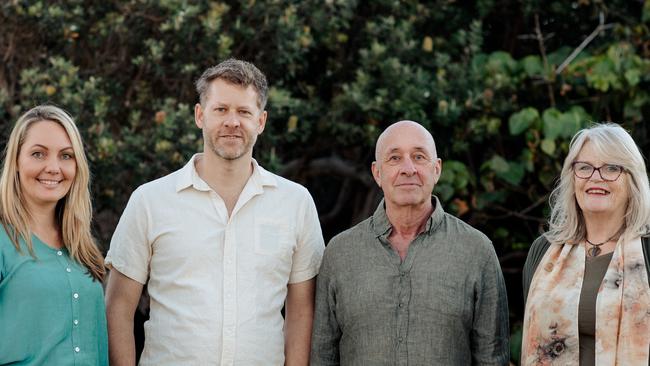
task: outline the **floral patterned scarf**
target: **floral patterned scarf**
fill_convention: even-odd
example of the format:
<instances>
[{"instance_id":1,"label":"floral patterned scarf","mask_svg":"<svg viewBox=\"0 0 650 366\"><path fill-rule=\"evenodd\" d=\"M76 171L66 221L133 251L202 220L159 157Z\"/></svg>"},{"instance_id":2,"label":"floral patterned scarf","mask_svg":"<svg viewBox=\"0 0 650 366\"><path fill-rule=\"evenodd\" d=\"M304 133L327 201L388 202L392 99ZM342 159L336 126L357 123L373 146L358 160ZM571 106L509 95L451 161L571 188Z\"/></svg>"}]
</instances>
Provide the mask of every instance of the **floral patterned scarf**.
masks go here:
<instances>
[{"instance_id":1,"label":"floral patterned scarf","mask_svg":"<svg viewBox=\"0 0 650 366\"><path fill-rule=\"evenodd\" d=\"M522 351L522 365L560 365L564 366L579 365L578 316L578 308L585 267L585 250L583 245L551 245L542 259L532 279L525 311ZM648 365L650 354L650 292L640 237L628 242L619 240L598 292L596 306L595 362L596 366L615 365Z\"/></svg>"}]
</instances>

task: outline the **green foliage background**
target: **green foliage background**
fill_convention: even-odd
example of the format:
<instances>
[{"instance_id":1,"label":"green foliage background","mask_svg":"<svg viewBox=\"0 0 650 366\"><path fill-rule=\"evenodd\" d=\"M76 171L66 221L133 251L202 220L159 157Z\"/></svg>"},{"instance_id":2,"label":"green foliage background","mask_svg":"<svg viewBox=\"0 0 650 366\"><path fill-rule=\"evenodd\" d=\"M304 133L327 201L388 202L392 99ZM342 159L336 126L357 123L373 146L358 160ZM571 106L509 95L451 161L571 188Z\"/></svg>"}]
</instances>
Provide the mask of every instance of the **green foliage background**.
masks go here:
<instances>
[{"instance_id":1,"label":"green foliage background","mask_svg":"<svg viewBox=\"0 0 650 366\"><path fill-rule=\"evenodd\" d=\"M446 209L484 231L494 241L507 277L515 320L522 313L518 278L527 246L542 231L548 208L547 199L557 177L569 141L574 132L594 121L617 121L630 130L643 151L647 151L650 135L646 122L650 114L650 1L633 0L516 0L359 1L353 0L255 1L111 0L27 1L11 0L0 3L0 131L4 137L20 114L37 103L55 103L72 112L82 130L92 166L96 229L104 249L131 191L140 184L177 169L201 147L200 132L193 123L193 106L197 99L192 83L204 69L230 56L251 60L267 74L271 86L268 127L256 148L255 157L268 168L306 185L315 197L327 238L370 215L381 195L368 173L376 137L389 123L406 118L419 121L434 134L444 172L436 190ZM593 39L563 66L570 54L596 29Z\"/></svg>"}]
</instances>

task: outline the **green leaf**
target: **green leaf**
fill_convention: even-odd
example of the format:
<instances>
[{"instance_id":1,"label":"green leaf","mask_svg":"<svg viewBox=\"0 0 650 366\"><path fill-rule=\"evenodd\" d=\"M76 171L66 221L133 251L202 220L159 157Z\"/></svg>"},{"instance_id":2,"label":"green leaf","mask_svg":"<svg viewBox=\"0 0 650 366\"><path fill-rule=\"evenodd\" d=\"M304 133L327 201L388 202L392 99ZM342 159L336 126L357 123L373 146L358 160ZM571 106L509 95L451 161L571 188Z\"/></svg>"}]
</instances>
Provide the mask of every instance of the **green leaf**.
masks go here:
<instances>
[{"instance_id":1,"label":"green leaf","mask_svg":"<svg viewBox=\"0 0 650 366\"><path fill-rule=\"evenodd\" d=\"M446 183L450 185L457 191L465 189L470 182L470 174L465 164L461 162L453 160L449 160L444 162L443 167L442 174L440 178L440 183Z\"/></svg>"},{"instance_id":2,"label":"green leaf","mask_svg":"<svg viewBox=\"0 0 650 366\"><path fill-rule=\"evenodd\" d=\"M570 138L584 126L592 120L591 116L585 111L583 107L579 106L574 106L567 112L562 114L561 119L563 130L561 136L568 138Z\"/></svg>"},{"instance_id":3,"label":"green leaf","mask_svg":"<svg viewBox=\"0 0 650 366\"><path fill-rule=\"evenodd\" d=\"M515 162L509 162L499 155L495 155L488 163L491 170L495 172L497 177L513 185L518 185L524 177L525 172L525 168L523 164Z\"/></svg>"},{"instance_id":4,"label":"green leaf","mask_svg":"<svg viewBox=\"0 0 650 366\"><path fill-rule=\"evenodd\" d=\"M508 171L509 167L508 162L502 157L498 155L495 155L487 163L489 168L493 171L498 174L506 173Z\"/></svg>"},{"instance_id":5,"label":"green leaf","mask_svg":"<svg viewBox=\"0 0 650 366\"><path fill-rule=\"evenodd\" d=\"M477 196L476 203L476 208L480 210L484 209L494 203L503 203L507 197L506 191L496 191L494 192L489 192L481 193Z\"/></svg>"},{"instance_id":6,"label":"green leaf","mask_svg":"<svg viewBox=\"0 0 650 366\"><path fill-rule=\"evenodd\" d=\"M561 135L563 131L562 120L562 113L555 108L549 108L544 111L542 116L543 124L543 128L544 136L548 139L554 140Z\"/></svg>"},{"instance_id":7,"label":"green leaf","mask_svg":"<svg viewBox=\"0 0 650 366\"><path fill-rule=\"evenodd\" d=\"M633 68L635 69L630 69L626 71L624 75L626 80L630 86L636 86L640 81L640 79L641 73L639 69Z\"/></svg>"},{"instance_id":8,"label":"green leaf","mask_svg":"<svg viewBox=\"0 0 650 366\"><path fill-rule=\"evenodd\" d=\"M524 165L520 163L510 162L508 171L502 174L497 174L498 177L513 185L519 185L525 174L525 169Z\"/></svg>"},{"instance_id":9,"label":"green leaf","mask_svg":"<svg viewBox=\"0 0 650 366\"><path fill-rule=\"evenodd\" d=\"M452 186L448 184L437 184L435 187L434 192L440 199L442 201L448 201L452 198L454 194L454 190Z\"/></svg>"},{"instance_id":10,"label":"green leaf","mask_svg":"<svg viewBox=\"0 0 650 366\"><path fill-rule=\"evenodd\" d=\"M508 73L516 70L517 66L516 62L509 53L501 51L498 51L491 53L488 59L488 68L497 71Z\"/></svg>"},{"instance_id":11,"label":"green leaf","mask_svg":"<svg viewBox=\"0 0 650 366\"><path fill-rule=\"evenodd\" d=\"M531 56L527 56L520 61L520 63L525 73L528 77L532 77L542 75L544 72L543 64L539 56L533 55L529 55Z\"/></svg>"},{"instance_id":12,"label":"green leaf","mask_svg":"<svg viewBox=\"0 0 650 366\"><path fill-rule=\"evenodd\" d=\"M553 156L554 152L555 152L556 146L555 141L551 139L543 139L541 143L541 147L542 151L548 155Z\"/></svg>"},{"instance_id":13,"label":"green leaf","mask_svg":"<svg viewBox=\"0 0 650 366\"><path fill-rule=\"evenodd\" d=\"M539 119L539 112L535 108L531 107L527 107L516 113L511 116L508 121L510 134L514 136L520 134L529 128L535 121Z\"/></svg>"}]
</instances>

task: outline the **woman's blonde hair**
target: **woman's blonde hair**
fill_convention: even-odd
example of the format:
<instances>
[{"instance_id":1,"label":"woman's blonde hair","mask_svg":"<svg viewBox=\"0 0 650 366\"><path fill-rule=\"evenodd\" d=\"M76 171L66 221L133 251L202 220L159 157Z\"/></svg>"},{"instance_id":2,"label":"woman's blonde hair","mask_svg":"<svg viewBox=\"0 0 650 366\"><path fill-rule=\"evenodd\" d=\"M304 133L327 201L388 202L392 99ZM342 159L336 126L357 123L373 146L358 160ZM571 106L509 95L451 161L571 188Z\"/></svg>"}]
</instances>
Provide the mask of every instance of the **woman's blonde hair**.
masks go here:
<instances>
[{"instance_id":1,"label":"woman's blonde hair","mask_svg":"<svg viewBox=\"0 0 650 366\"><path fill-rule=\"evenodd\" d=\"M624 174L628 174L630 179L627 179L628 199L626 210L624 217L625 228L622 237L626 240L648 233L648 225L650 221L650 187L643 157L639 149L629 133L617 124L611 123L600 123L579 131L571 141L568 154L565 159L558 184L551 194L550 202L551 206L551 214L549 222L549 230L545 235L549 242L561 244L566 243L576 243L586 238L586 228L583 215L575 196L574 182L576 178L573 172L572 165L585 143L590 142L595 151L605 160L613 164L619 165L624 168Z\"/></svg>"},{"instance_id":2,"label":"woman's blonde hair","mask_svg":"<svg viewBox=\"0 0 650 366\"><path fill-rule=\"evenodd\" d=\"M80 134L72 118L64 111L57 107L49 105L43 105L32 108L18 119L11 133L5 149L4 163L0 180L0 220L16 248L20 252L20 237L24 240L31 255L35 257L32 244L32 231L29 226L31 221L31 215L26 206L25 198L21 189L17 164L20 151L31 125L43 121L50 121L60 124L65 130L71 142L76 162L76 173L68 193L56 204L56 219L60 228L64 245L75 260L85 266L93 278L103 280L105 269L102 256L91 233L92 208L89 189L90 173Z\"/></svg>"}]
</instances>

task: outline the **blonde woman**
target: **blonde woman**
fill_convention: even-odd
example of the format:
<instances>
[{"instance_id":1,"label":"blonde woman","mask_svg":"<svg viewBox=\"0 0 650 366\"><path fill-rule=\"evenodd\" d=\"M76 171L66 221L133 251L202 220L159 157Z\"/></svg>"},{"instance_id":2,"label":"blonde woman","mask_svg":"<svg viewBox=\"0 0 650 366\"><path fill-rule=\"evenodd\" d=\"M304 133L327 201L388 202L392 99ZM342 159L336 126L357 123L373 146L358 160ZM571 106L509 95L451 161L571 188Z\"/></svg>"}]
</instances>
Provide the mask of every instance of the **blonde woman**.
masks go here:
<instances>
[{"instance_id":1,"label":"blonde woman","mask_svg":"<svg viewBox=\"0 0 650 366\"><path fill-rule=\"evenodd\" d=\"M532 244L524 269L524 292L526 298L522 352L522 365L648 365L650 350L650 239L647 234L650 221L650 190L644 160L631 136L620 126L613 124L598 124L593 127L581 130L572 139L557 188L552 192L549 231Z\"/></svg>"},{"instance_id":2,"label":"blonde woman","mask_svg":"<svg viewBox=\"0 0 650 366\"><path fill-rule=\"evenodd\" d=\"M108 365L105 310L101 283L105 273L102 257L90 232L91 206L89 191L89 170L79 132L70 116L59 108L52 106L38 106L28 111L18 119L8 140L0 182L0 325L0 365Z\"/></svg>"}]
</instances>

